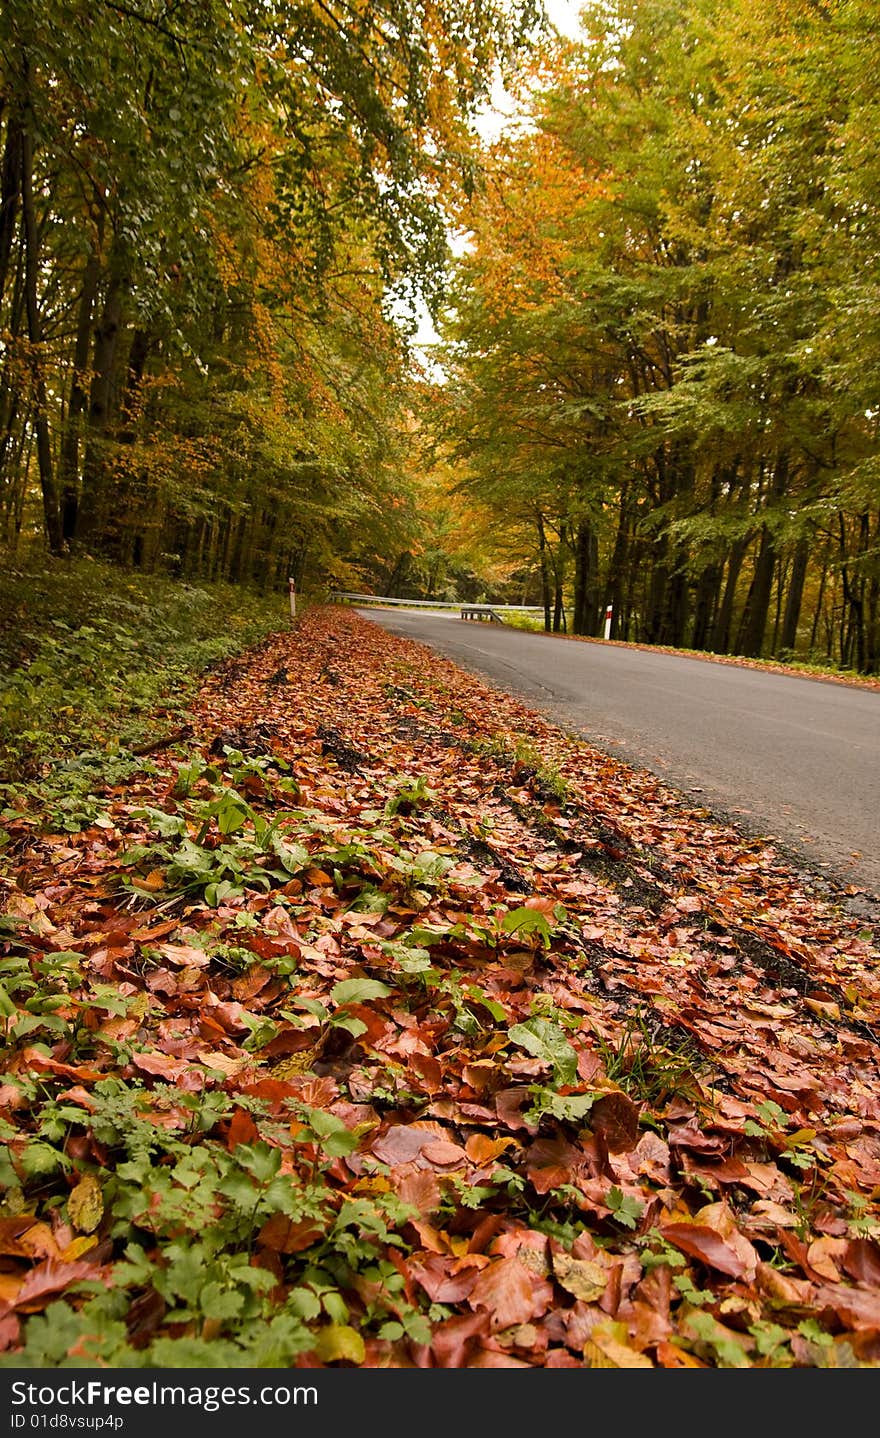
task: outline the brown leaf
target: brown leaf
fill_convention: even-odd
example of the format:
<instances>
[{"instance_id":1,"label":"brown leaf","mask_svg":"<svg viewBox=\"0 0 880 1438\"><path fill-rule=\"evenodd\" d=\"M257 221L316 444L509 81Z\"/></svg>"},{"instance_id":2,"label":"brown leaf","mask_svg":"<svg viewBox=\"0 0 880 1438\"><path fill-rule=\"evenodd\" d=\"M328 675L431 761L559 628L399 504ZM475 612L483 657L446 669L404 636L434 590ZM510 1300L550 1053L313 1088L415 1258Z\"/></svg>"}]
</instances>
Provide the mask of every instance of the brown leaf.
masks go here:
<instances>
[{"instance_id":1,"label":"brown leaf","mask_svg":"<svg viewBox=\"0 0 880 1438\"><path fill-rule=\"evenodd\" d=\"M205 968L211 963L210 956L204 949L188 945L164 943L156 946L158 951L170 963L176 967L183 968Z\"/></svg>"},{"instance_id":2,"label":"brown leaf","mask_svg":"<svg viewBox=\"0 0 880 1438\"><path fill-rule=\"evenodd\" d=\"M421 1159L421 1152L424 1146L434 1140L446 1141L447 1133L440 1124L421 1125L417 1123L410 1124L393 1124L375 1140L372 1146L372 1153L382 1161L392 1165L418 1160L421 1166L426 1166L427 1160Z\"/></svg>"},{"instance_id":3,"label":"brown leaf","mask_svg":"<svg viewBox=\"0 0 880 1438\"><path fill-rule=\"evenodd\" d=\"M154 1288L150 1287L133 1300L127 1312L125 1321L129 1340L135 1348L144 1347L160 1326L166 1311L166 1302Z\"/></svg>"},{"instance_id":4,"label":"brown leaf","mask_svg":"<svg viewBox=\"0 0 880 1438\"><path fill-rule=\"evenodd\" d=\"M549 1282L526 1267L517 1256L496 1260L482 1271L468 1298L470 1308L484 1307L491 1313L493 1330L503 1329L542 1316L547 1310L552 1300L552 1288Z\"/></svg>"},{"instance_id":5,"label":"brown leaf","mask_svg":"<svg viewBox=\"0 0 880 1438\"><path fill-rule=\"evenodd\" d=\"M453 1317L439 1324L433 1331L430 1348L436 1367L450 1369L467 1368L469 1357L482 1348L481 1337L488 1334L489 1316L485 1309L477 1312Z\"/></svg>"},{"instance_id":6,"label":"brown leaf","mask_svg":"<svg viewBox=\"0 0 880 1438\"><path fill-rule=\"evenodd\" d=\"M50 1259L35 1267L26 1277L13 1301L5 1306L5 1313L13 1309L29 1313L41 1311L50 1296L63 1291L73 1283L83 1279L96 1277L96 1270L93 1264L83 1261L68 1263Z\"/></svg>"},{"instance_id":7,"label":"brown leaf","mask_svg":"<svg viewBox=\"0 0 880 1438\"><path fill-rule=\"evenodd\" d=\"M323 1229L312 1220L307 1219L296 1222L280 1212L275 1212L262 1226L258 1235L258 1243L264 1247L280 1253L291 1254L301 1252L309 1248L323 1236Z\"/></svg>"},{"instance_id":8,"label":"brown leaf","mask_svg":"<svg viewBox=\"0 0 880 1438\"><path fill-rule=\"evenodd\" d=\"M594 1102L588 1117L589 1128L602 1134L609 1152L614 1153L629 1153L636 1147L639 1139L639 1108L623 1091L615 1091L604 1094Z\"/></svg>"},{"instance_id":9,"label":"brown leaf","mask_svg":"<svg viewBox=\"0 0 880 1438\"><path fill-rule=\"evenodd\" d=\"M421 1151L421 1156L434 1166L448 1168L454 1165L462 1165L466 1159L465 1150L459 1145L444 1139L439 1139L423 1144Z\"/></svg>"},{"instance_id":10,"label":"brown leaf","mask_svg":"<svg viewBox=\"0 0 880 1438\"><path fill-rule=\"evenodd\" d=\"M165 886L165 871L156 867L143 877L134 877L131 881L133 887L150 893L161 891Z\"/></svg>"},{"instance_id":11,"label":"brown leaf","mask_svg":"<svg viewBox=\"0 0 880 1438\"><path fill-rule=\"evenodd\" d=\"M691 1257L696 1258L711 1267L734 1278L743 1277L747 1271L747 1266L731 1246L712 1229L701 1225L685 1223L671 1223L660 1227L660 1236Z\"/></svg>"},{"instance_id":12,"label":"brown leaf","mask_svg":"<svg viewBox=\"0 0 880 1438\"><path fill-rule=\"evenodd\" d=\"M771 1265L763 1262L758 1265L757 1280L759 1289L774 1301L777 1306L798 1308L807 1305L812 1295L812 1287L803 1280L795 1280L783 1274Z\"/></svg>"},{"instance_id":13,"label":"brown leaf","mask_svg":"<svg viewBox=\"0 0 880 1438\"><path fill-rule=\"evenodd\" d=\"M429 1256L419 1256L410 1260L409 1271L434 1303L453 1304L459 1303L471 1293L481 1270L475 1263L468 1266L456 1265L454 1269L448 1256L433 1254Z\"/></svg>"},{"instance_id":14,"label":"brown leaf","mask_svg":"<svg viewBox=\"0 0 880 1438\"><path fill-rule=\"evenodd\" d=\"M524 1119L521 1111L532 1103L532 1094L527 1085L500 1090L495 1096L495 1105L499 1120L505 1126L512 1129L524 1129L531 1133L537 1132L537 1125Z\"/></svg>"},{"instance_id":15,"label":"brown leaf","mask_svg":"<svg viewBox=\"0 0 880 1438\"><path fill-rule=\"evenodd\" d=\"M846 1246L842 1261L844 1269L855 1281L868 1287L880 1289L880 1247L874 1240L859 1238L850 1241Z\"/></svg>"},{"instance_id":16,"label":"brown leaf","mask_svg":"<svg viewBox=\"0 0 880 1438\"><path fill-rule=\"evenodd\" d=\"M182 1077L188 1070L190 1066L186 1061L176 1059L168 1055L154 1051L146 1053L132 1053L131 1061L136 1067L149 1074L162 1077L172 1082Z\"/></svg>"},{"instance_id":17,"label":"brown leaf","mask_svg":"<svg viewBox=\"0 0 880 1438\"><path fill-rule=\"evenodd\" d=\"M591 1368L653 1368L654 1364L646 1355L636 1350L631 1344L626 1325L620 1322L603 1319L593 1325L583 1344L584 1365Z\"/></svg>"},{"instance_id":18,"label":"brown leaf","mask_svg":"<svg viewBox=\"0 0 880 1438\"><path fill-rule=\"evenodd\" d=\"M469 1136L465 1144L465 1152L470 1161L479 1166L491 1163L516 1142L512 1137L495 1139L483 1134L477 1133Z\"/></svg>"},{"instance_id":19,"label":"brown leaf","mask_svg":"<svg viewBox=\"0 0 880 1438\"><path fill-rule=\"evenodd\" d=\"M412 1206L421 1216L429 1217L440 1205L442 1194L440 1183L433 1169L407 1168L391 1168L390 1180L395 1192L403 1202Z\"/></svg>"},{"instance_id":20,"label":"brown leaf","mask_svg":"<svg viewBox=\"0 0 880 1438\"><path fill-rule=\"evenodd\" d=\"M851 1288L841 1285L821 1285L816 1294L816 1301L819 1308L826 1307L831 1309L845 1326L856 1330L867 1329L880 1329L880 1293Z\"/></svg>"},{"instance_id":21,"label":"brown leaf","mask_svg":"<svg viewBox=\"0 0 880 1438\"><path fill-rule=\"evenodd\" d=\"M843 1259L848 1245L845 1239L822 1237L809 1244L807 1256L811 1269L825 1279L833 1283L839 1282L841 1276L837 1261Z\"/></svg>"},{"instance_id":22,"label":"brown leaf","mask_svg":"<svg viewBox=\"0 0 880 1438\"><path fill-rule=\"evenodd\" d=\"M14 1314L10 1314L0 1320L0 1351L7 1351L18 1343L20 1335L20 1323Z\"/></svg>"},{"instance_id":23,"label":"brown leaf","mask_svg":"<svg viewBox=\"0 0 880 1438\"><path fill-rule=\"evenodd\" d=\"M59 1252L56 1240L48 1224L35 1220L31 1215L20 1215L15 1217L0 1217L0 1254L17 1257L36 1258L59 1258Z\"/></svg>"},{"instance_id":24,"label":"brown leaf","mask_svg":"<svg viewBox=\"0 0 880 1438\"><path fill-rule=\"evenodd\" d=\"M437 1059L430 1055L414 1052L410 1057L409 1062L410 1066L422 1079L426 1090L431 1094L440 1090L442 1083L443 1070Z\"/></svg>"},{"instance_id":25,"label":"brown leaf","mask_svg":"<svg viewBox=\"0 0 880 1438\"><path fill-rule=\"evenodd\" d=\"M180 920L176 918L152 927L142 926L131 931L131 939L141 942L151 942L168 935L176 930L180 925Z\"/></svg>"},{"instance_id":26,"label":"brown leaf","mask_svg":"<svg viewBox=\"0 0 880 1438\"><path fill-rule=\"evenodd\" d=\"M63 1261L72 1262L80 1258L86 1253L95 1248L99 1240L95 1235L82 1234L72 1239L62 1250L60 1256Z\"/></svg>"}]
</instances>

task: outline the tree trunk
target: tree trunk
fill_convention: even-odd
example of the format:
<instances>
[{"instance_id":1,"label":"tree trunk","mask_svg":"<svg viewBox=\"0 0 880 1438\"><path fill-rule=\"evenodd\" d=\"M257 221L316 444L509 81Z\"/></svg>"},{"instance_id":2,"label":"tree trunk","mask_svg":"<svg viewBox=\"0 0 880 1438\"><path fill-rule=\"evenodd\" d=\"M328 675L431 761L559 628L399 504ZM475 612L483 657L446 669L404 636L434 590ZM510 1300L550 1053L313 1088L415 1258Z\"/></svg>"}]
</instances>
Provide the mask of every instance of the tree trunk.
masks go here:
<instances>
[{"instance_id":1,"label":"tree trunk","mask_svg":"<svg viewBox=\"0 0 880 1438\"><path fill-rule=\"evenodd\" d=\"M0 168L0 306L4 298L21 197L22 142L23 138L21 120L16 112L8 117L2 164Z\"/></svg>"},{"instance_id":2,"label":"tree trunk","mask_svg":"<svg viewBox=\"0 0 880 1438\"><path fill-rule=\"evenodd\" d=\"M21 191L25 244L25 303L29 339L32 349L32 360L35 372L34 391L34 424L45 529L50 552L58 556L64 552L64 545L60 510L55 483L48 415L48 397L45 383L42 328L38 299L39 262L37 228L33 194L33 114L28 106L21 135Z\"/></svg>"},{"instance_id":3,"label":"tree trunk","mask_svg":"<svg viewBox=\"0 0 880 1438\"><path fill-rule=\"evenodd\" d=\"M628 615L633 596L631 583L628 583L627 568L629 561L631 520L629 504L629 486L625 481L621 487L617 529L605 586L606 604L612 606L612 617L611 638L625 637L625 631L628 627ZM590 634L598 634L600 615L597 603L593 618L593 627L583 632Z\"/></svg>"},{"instance_id":4,"label":"tree trunk","mask_svg":"<svg viewBox=\"0 0 880 1438\"><path fill-rule=\"evenodd\" d=\"M727 559L727 576L723 595L713 628L711 648L713 652L724 654L729 653L733 611L740 572L748 547L751 542L751 536L746 535L735 541L731 546Z\"/></svg>"},{"instance_id":5,"label":"tree trunk","mask_svg":"<svg viewBox=\"0 0 880 1438\"><path fill-rule=\"evenodd\" d=\"M544 630L549 633L552 629L552 594L550 580L550 568L548 559L546 535L543 517L539 510L536 517L536 523L539 540L540 571L542 602L544 613Z\"/></svg>"},{"instance_id":6,"label":"tree trunk","mask_svg":"<svg viewBox=\"0 0 880 1438\"><path fill-rule=\"evenodd\" d=\"M797 643L797 634L805 582L810 554L808 538L802 537L797 543L793 555L780 637L780 648L783 653L794 653Z\"/></svg>"},{"instance_id":7,"label":"tree trunk","mask_svg":"<svg viewBox=\"0 0 880 1438\"><path fill-rule=\"evenodd\" d=\"M775 535L767 524L763 522L760 532L760 544L752 580L741 623L737 651L748 657L760 657L763 649L772 592L772 587L777 555ZM786 494L789 470L788 455L783 451L777 457L768 496L768 509L776 499Z\"/></svg>"},{"instance_id":8,"label":"tree trunk","mask_svg":"<svg viewBox=\"0 0 880 1438\"><path fill-rule=\"evenodd\" d=\"M573 630L575 634L590 635L595 633L598 598L598 540L592 525L587 521L580 521L575 537L574 554L575 559Z\"/></svg>"},{"instance_id":9,"label":"tree trunk","mask_svg":"<svg viewBox=\"0 0 880 1438\"><path fill-rule=\"evenodd\" d=\"M87 399L84 380L88 363L93 312L96 298L100 269L97 255L93 252L86 263L78 304L72 375L70 386L67 417L59 458L59 484L61 492L62 531L65 541L69 543L75 537L79 502L79 455L82 417L85 411Z\"/></svg>"},{"instance_id":10,"label":"tree trunk","mask_svg":"<svg viewBox=\"0 0 880 1438\"><path fill-rule=\"evenodd\" d=\"M694 620L690 646L697 650L706 650L709 646L709 642L718 608L722 573L722 566L718 563L712 563L705 566L700 573L696 588L694 607Z\"/></svg>"},{"instance_id":11,"label":"tree trunk","mask_svg":"<svg viewBox=\"0 0 880 1438\"><path fill-rule=\"evenodd\" d=\"M112 399L122 307L122 282L111 269L100 320L95 331L88 415L87 439L83 464L82 486L77 516L76 537L78 542L101 544L107 519L108 483L108 467L106 451L112 416Z\"/></svg>"}]
</instances>

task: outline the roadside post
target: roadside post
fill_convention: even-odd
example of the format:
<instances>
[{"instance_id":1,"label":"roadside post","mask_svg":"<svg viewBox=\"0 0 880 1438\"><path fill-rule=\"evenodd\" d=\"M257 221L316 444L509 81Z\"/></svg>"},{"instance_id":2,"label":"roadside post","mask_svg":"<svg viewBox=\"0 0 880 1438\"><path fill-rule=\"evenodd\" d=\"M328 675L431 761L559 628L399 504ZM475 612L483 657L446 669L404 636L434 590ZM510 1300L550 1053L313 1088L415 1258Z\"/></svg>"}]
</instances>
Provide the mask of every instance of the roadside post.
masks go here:
<instances>
[{"instance_id":1,"label":"roadside post","mask_svg":"<svg viewBox=\"0 0 880 1438\"><path fill-rule=\"evenodd\" d=\"M613 606L608 605L605 612L604 639L608 640L610 638L613 612Z\"/></svg>"},{"instance_id":2,"label":"roadside post","mask_svg":"<svg viewBox=\"0 0 880 1438\"><path fill-rule=\"evenodd\" d=\"M290 614L292 621L296 616L296 587L294 578L290 577L288 582L289 586L289 592Z\"/></svg>"}]
</instances>

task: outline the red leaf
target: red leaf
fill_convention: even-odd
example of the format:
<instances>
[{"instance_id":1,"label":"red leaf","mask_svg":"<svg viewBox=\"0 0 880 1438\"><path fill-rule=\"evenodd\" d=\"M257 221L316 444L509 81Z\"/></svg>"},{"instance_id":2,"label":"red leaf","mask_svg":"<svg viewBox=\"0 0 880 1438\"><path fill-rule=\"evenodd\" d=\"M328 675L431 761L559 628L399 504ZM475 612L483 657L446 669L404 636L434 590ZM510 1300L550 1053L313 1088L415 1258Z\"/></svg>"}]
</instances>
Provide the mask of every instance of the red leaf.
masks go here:
<instances>
[{"instance_id":1,"label":"red leaf","mask_svg":"<svg viewBox=\"0 0 880 1438\"><path fill-rule=\"evenodd\" d=\"M413 1124L393 1124L372 1145L372 1153L381 1160L391 1165L417 1161L421 1167L427 1166L428 1160L422 1158L422 1149L431 1142L447 1141L447 1131L439 1124Z\"/></svg>"},{"instance_id":2,"label":"red leaf","mask_svg":"<svg viewBox=\"0 0 880 1438\"><path fill-rule=\"evenodd\" d=\"M250 1115L242 1109L236 1109L232 1116L226 1136L226 1145L229 1152L233 1152L239 1144L253 1144L259 1137L259 1131Z\"/></svg>"},{"instance_id":3,"label":"red leaf","mask_svg":"<svg viewBox=\"0 0 880 1438\"><path fill-rule=\"evenodd\" d=\"M36 1072L49 1072L64 1077L81 1080L85 1082L96 1082L107 1077L106 1072L86 1065L70 1065L45 1056L35 1050L27 1049L24 1054L30 1068Z\"/></svg>"},{"instance_id":4,"label":"red leaf","mask_svg":"<svg viewBox=\"0 0 880 1438\"><path fill-rule=\"evenodd\" d=\"M435 1366L449 1369L466 1367L468 1356L481 1347L477 1339L488 1332L489 1317L485 1309L475 1313L457 1316L447 1320L434 1330L431 1346L431 1353L435 1361Z\"/></svg>"},{"instance_id":5,"label":"red leaf","mask_svg":"<svg viewBox=\"0 0 880 1438\"><path fill-rule=\"evenodd\" d=\"M423 1079L425 1089L431 1093L440 1089L442 1082L442 1068L439 1062L432 1056L416 1052L412 1054L409 1060L410 1067Z\"/></svg>"},{"instance_id":6,"label":"red leaf","mask_svg":"<svg viewBox=\"0 0 880 1438\"><path fill-rule=\"evenodd\" d=\"M422 1157L433 1165L444 1168L465 1163L467 1157L464 1148L457 1144L441 1139L425 1143L421 1149Z\"/></svg>"},{"instance_id":7,"label":"red leaf","mask_svg":"<svg viewBox=\"0 0 880 1438\"><path fill-rule=\"evenodd\" d=\"M132 1053L131 1058L132 1063L138 1068L150 1074L174 1081L186 1073L190 1066L187 1062L154 1051L147 1053Z\"/></svg>"},{"instance_id":8,"label":"red leaf","mask_svg":"<svg viewBox=\"0 0 880 1438\"><path fill-rule=\"evenodd\" d=\"M415 1166L392 1169L390 1175L392 1186L400 1199L414 1208L421 1215L427 1217L439 1207L442 1196L440 1183L433 1169L421 1169Z\"/></svg>"},{"instance_id":9,"label":"red leaf","mask_svg":"<svg viewBox=\"0 0 880 1438\"><path fill-rule=\"evenodd\" d=\"M95 1265L86 1261L66 1262L50 1259L34 1267L25 1279L14 1300L4 1305L1 1316L5 1316L14 1309L26 1312L37 1312L45 1306L46 1301L51 1295L62 1291L80 1279L97 1277Z\"/></svg>"},{"instance_id":10,"label":"red leaf","mask_svg":"<svg viewBox=\"0 0 880 1438\"><path fill-rule=\"evenodd\" d=\"M432 1302L448 1304L459 1303L470 1294L476 1282L479 1272L477 1266L463 1267L456 1272L450 1272L450 1260L444 1255L431 1255L426 1257L410 1259L409 1272L428 1295Z\"/></svg>"},{"instance_id":11,"label":"red leaf","mask_svg":"<svg viewBox=\"0 0 880 1438\"><path fill-rule=\"evenodd\" d=\"M880 1294L859 1289L854 1289L841 1285L824 1285L816 1292L816 1301L819 1308L827 1307L831 1309L845 1326L852 1329L880 1329Z\"/></svg>"},{"instance_id":12,"label":"red leaf","mask_svg":"<svg viewBox=\"0 0 880 1438\"><path fill-rule=\"evenodd\" d=\"M880 1289L880 1247L874 1242L868 1239L855 1239L848 1243L843 1262L844 1269L857 1282L869 1287Z\"/></svg>"},{"instance_id":13,"label":"red leaf","mask_svg":"<svg viewBox=\"0 0 880 1438\"><path fill-rule=\"evenodd\" d=\"M321 1228L312 1220L303 1220L295 1222L282 1213L276 1212L263 1224L258 1236L259 1244L274 1251L286 1254L301 1252L310 1247L323 1236Z\"/></svg>"},{"instance_id":14,"label":"red leaf","mask_svg":"<svg viewBox=\"0 0 880 1438\"><path fill-rule=\"evenodd\" d=\"M660 1227L661 1236L683 1252L717 1270L735 1278L741 1278L747 1271L746 1266L738 1255L713 1229L698 1224L674 1223Z\"/></svg>"},{"instance_id":15,"label":"red leaf","mask_svg":"<svg viewBox=\"0 0 880 1438\"><path fill-rule=\"evenodd\" d=\"M525 1130L531 1133L537 1132L537 1125L527 1122L522 1115L522 1110L532 1102L532 1096L529 1088L523 1086L500 1090L495 1097L496 1112L500 1121L508 1128Z\"/></svg>"}]
</instances>

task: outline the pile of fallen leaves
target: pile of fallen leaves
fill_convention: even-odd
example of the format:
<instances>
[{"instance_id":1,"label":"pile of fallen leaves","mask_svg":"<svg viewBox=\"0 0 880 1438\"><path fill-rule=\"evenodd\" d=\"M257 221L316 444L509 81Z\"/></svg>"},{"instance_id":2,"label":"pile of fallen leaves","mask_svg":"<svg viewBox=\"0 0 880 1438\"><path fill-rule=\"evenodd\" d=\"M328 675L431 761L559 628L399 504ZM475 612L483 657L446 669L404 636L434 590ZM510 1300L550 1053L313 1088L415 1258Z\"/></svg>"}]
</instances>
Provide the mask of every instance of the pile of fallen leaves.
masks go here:
<instances>
[{"instance_id":1,"label":"pile of fallen leaves","mask_svg":"<svg viewBox=\"0 0 880 1438\"><path fill-rule=\"evenodd\" d=\"M433 654L341 610L323 609L229 665L204 688L189 745L162 750L96 797L86 829L54 834L28 802L8 812L0 968L7 1046L0 1088L0 1344L6 1366L94 1363L113 1366L854 1367L880 1364L879 950L870 931L792 871L769 844L745 839L661 784L566 735Z\"/></svg>"}]
</instances>

